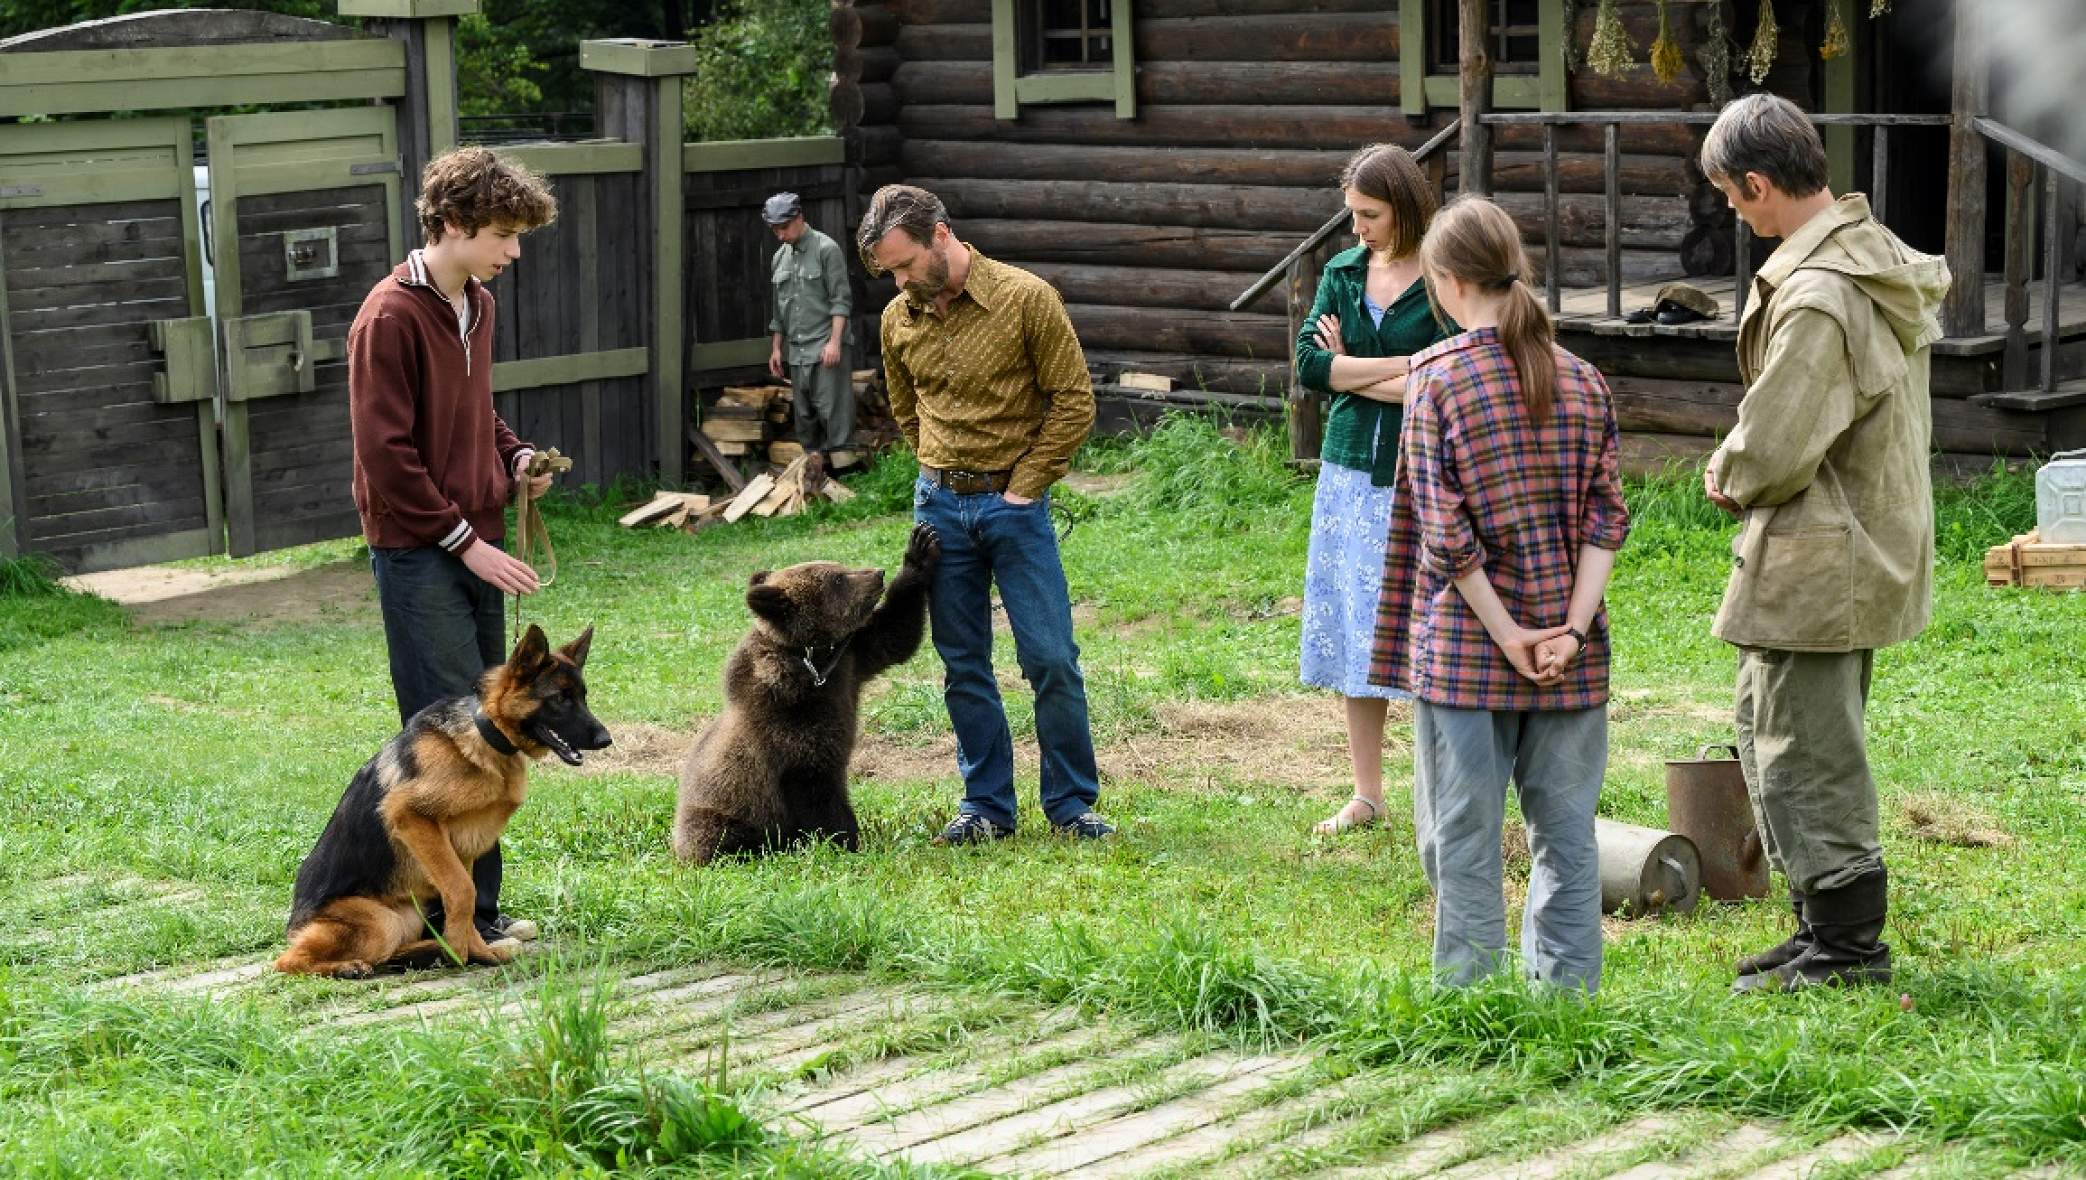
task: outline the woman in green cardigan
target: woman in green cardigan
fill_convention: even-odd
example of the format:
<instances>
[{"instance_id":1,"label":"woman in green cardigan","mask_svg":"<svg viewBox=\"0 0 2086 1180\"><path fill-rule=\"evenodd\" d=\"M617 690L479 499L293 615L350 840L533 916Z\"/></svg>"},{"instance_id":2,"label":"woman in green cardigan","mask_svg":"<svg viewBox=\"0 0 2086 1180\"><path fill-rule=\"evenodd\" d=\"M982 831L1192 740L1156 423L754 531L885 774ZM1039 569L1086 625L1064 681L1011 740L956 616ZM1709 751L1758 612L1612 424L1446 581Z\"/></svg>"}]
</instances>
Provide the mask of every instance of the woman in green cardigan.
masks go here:
<instances>
[{"instance_id":1,"label":"woman in green cardigan","mask_svg":"<svg viewBox=\"0 0 2086 1180\"><path fill-rule=\"evenodd\" d=\"M1306 388L1331 395L1313 511L1303 609L1300 670L1303 681L1343 695L1354 780L1354 797L1314 830L1329 835L1375 824L1383 814L1382 757L1387 701L1407 696L1400 690L1370 685L1368 674L1399 445L1408 358L1454 331L1435 321L1417 251L1437 204L1435 192L1410 154L1396 145L1371 145L1351 157L1339 180L1359 245L1332 258L1324 271L1313 308L1295 342L1298 378Z\"/></svg>"}]
</instances>

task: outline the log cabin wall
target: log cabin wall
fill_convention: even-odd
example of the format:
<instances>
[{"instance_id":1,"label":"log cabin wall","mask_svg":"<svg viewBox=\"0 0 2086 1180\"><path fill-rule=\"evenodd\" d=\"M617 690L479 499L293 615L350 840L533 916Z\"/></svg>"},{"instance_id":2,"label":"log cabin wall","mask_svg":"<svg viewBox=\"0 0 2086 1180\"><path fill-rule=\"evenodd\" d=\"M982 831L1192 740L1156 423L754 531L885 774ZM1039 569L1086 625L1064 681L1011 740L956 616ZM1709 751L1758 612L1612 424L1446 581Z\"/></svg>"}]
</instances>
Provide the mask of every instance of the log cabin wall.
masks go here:
<instances>
[{"instance_id":1,"label":"log cabin wall","mask_svg":"<svg viewBox=\"0 0 2086 1180\"><path fill-rule=\"evenodd\" d=\"M1023 106L1013 121L994 118L992 0L895 0L837 7L834 108L865 192L900 179L932 189L948 203L958 234L991 256L1035 271L1061 291L1093 365L1106 374L1130 367L1174 375L1188 387L1235 394L1278 394L1288 379L1289 338L1279 291L1241 313L1224 310L1233 298L1340 207L1334 180L1348 155L1363 144L1392 141L1414 149L1455 115L1453 99L1416 118L1403 109L1400 13L1378 0L1134 0L1137 116L1121 120L1108 102ZM1623 162L1623 271L1627 280L1681 273L1681 249L1692 227L1719 217L1690 164L1700 133L1683 127L1631 129ZM1671 0L1671 22L1690 69L1667 83L1642 64L1614 80L1581 68L1567 77L1568 103L1574 109L1685 108L1709 101L1697 60L1712 9L1725 0ZM1563 279L1569 286L1604 283L1601 140L1598 127L1560 135ZM1496 137L1496 197L1522 224L1541 266L1541 143L1538 129L1508 127ZM1656 5L1646 0L1620 8L1643 57L1657 32ZM1581 47L1592 37L1594 4L1581 4L1570 40ZM865 309L880 309L893 287L872 281Z\"/></svg>"}]
</instances>

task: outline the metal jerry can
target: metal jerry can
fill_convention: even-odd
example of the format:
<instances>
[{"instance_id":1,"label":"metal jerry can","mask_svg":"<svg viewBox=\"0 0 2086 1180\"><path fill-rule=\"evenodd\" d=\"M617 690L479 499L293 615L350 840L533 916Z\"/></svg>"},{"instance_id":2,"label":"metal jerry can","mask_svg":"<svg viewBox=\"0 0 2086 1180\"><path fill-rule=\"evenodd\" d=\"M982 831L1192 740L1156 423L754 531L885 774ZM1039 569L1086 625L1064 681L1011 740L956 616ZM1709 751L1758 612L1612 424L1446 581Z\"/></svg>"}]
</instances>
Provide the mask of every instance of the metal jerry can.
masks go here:
<instances>
[{"instance_id":1,"label":"metal jerry can","mask_svg":"<svg viewBox=\"0 0 2086 1180\"><path fill-rule=\"evenodd\" d=\"M2038 472L2036 478L2036 515L2039 540L2047 544L2086 544L2086 449L2057 452Z\"/></svg>"}]
</instances>

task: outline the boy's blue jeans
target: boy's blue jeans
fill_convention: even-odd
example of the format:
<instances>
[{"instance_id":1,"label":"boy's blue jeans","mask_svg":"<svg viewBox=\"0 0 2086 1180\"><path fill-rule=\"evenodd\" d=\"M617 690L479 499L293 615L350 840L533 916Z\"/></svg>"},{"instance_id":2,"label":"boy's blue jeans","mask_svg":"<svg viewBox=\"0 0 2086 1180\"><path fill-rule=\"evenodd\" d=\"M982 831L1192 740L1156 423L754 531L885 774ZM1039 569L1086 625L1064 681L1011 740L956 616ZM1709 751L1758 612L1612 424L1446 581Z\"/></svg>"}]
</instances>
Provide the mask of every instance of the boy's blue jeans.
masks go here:
<instances>
[{"instance_id":1,"label":"boy's blue jeans","mask_svg":"<svg viewBox=\"0 0 2086 1180\"><path fill-rule=\"evenodd\" d=\"M394 693L402 725L420 710L438 701L475 692L485 669L504 662L504 594L472 573L459 558L435 546L412 548L371 548L372 564L385 631ZM495 938L503 866L500 846L497 842L471 867L476 893L474 923L489 941ZM429 918L435 929L440 930L439 902Z\"/></svg>"},{"instance_id":2,"label":"boy's blue jeans","mask_svg":"<svg viewBox=\"0 0 2086 1180\"><path fill-rule=\"evenodd\" d=\"M942 550L930 591L931 639L945 666L944 698L957 739L959 768L967 790L961 811L978 814L1011 831L1017 814L1011 737L992 664L993 638L991 589L996 583L1015 640L1018 665L1035 693L1035 725L1041 758L1040 795L1043 812L1053 825L1068 823L1093 806L1098 797L1098 779L1085 694L1072 627L1069 594L1051 521L1048 494L1027 505L1012 505L999 493L960 495L924 477L915 482L915 519L935 526Z\"/></svg>"}]
</instances>

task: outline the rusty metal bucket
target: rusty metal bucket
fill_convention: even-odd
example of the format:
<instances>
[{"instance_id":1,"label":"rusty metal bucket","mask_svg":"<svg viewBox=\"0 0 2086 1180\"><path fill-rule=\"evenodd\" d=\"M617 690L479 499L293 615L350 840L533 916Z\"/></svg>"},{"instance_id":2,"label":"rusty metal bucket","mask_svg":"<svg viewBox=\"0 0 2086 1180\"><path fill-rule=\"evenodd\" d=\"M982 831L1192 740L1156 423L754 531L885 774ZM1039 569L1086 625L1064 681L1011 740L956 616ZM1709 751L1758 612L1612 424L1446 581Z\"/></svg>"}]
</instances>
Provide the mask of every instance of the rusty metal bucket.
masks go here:
<instances>
[{"instance_id":1,"label":"rusty metal bucket","mask_svg":"<svg viewBox=\"0 0 2086 1180\"><path fill-rule=\"evenodd\" d=\"M1735 745L1703 745L1694 760L1668 760L1665 765L1670 830L1689 837L1700 855L1703 892L1715 900L1730 901L1768 896L1770 873ZM1713 751L1728 751L1730 758L1711 758Z\"/></svg>"},{"instance_id":2,"label":"rusty metal bucket","mask_svg":"<svg viewBox=\"0 0 2086 1180\"><path fill-rule=\"evenodd\" d=\"M1694 910L1701 891L1701 865L1696 849L1687 837L1673 832L1632 825L1597 817L1595 822L1603 912L1643 918L1671 911L1685 913Z\"/></svg>"}]
</instances>

